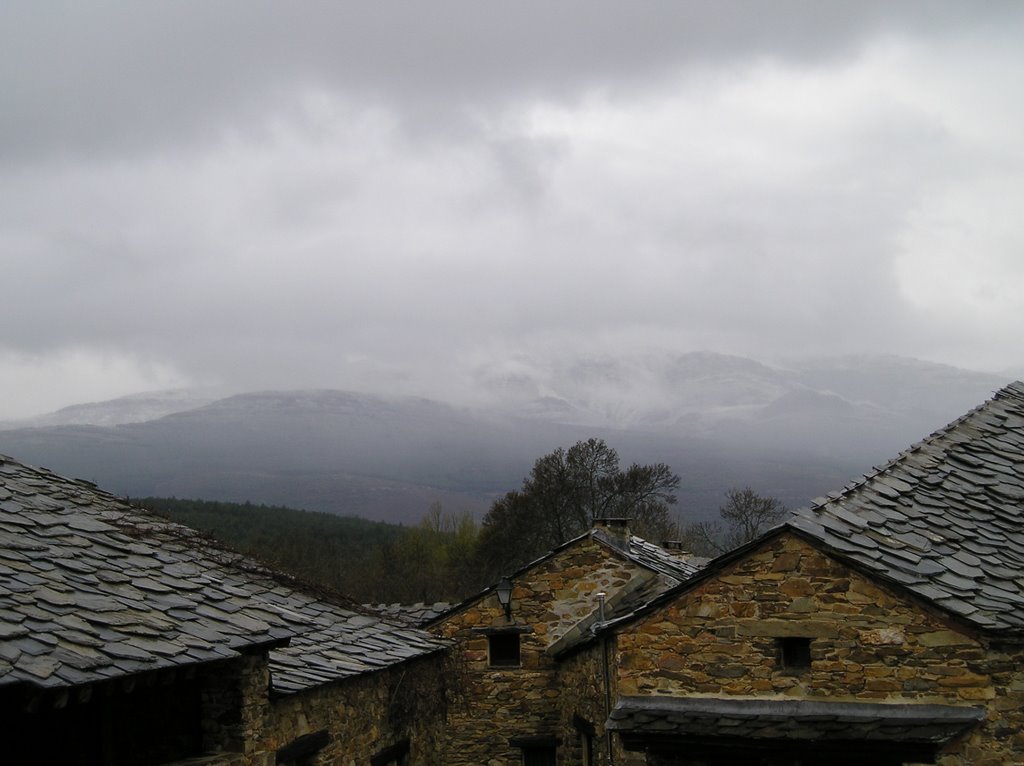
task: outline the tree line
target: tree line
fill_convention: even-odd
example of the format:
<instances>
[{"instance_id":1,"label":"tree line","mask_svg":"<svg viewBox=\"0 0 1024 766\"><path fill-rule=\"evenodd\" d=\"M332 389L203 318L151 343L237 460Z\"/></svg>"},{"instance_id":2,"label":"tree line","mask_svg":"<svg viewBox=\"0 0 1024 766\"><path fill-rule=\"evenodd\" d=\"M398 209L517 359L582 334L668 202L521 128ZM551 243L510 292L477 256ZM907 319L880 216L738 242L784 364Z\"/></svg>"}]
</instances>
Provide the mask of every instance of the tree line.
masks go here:
<instances>
[{"instance_id":1,"label":"tree line","mask_svg":"<svg viewBox=\"0 0 1024 766\"><path fill-rule=\"evenodd\" d=\"M451 513L435 502L418 525L405 526L274 506L148 497L135 501L141 506L206 533L233 548L314 583L325 585L366 603L458 601L591 528L597 518L628 517L632 532L651 541L681 540L688 549L700 555L715 555L752 539L784 517L786 510L777 499L762 497L749 488L729 490L718 521L683 524L673 510L680 479L665 463L621 467L617 452L600 439L588 439L565 449L559 448L537 460L519 488L496 499L479 524L469 512Z\"/></svg>"}]
</instances>

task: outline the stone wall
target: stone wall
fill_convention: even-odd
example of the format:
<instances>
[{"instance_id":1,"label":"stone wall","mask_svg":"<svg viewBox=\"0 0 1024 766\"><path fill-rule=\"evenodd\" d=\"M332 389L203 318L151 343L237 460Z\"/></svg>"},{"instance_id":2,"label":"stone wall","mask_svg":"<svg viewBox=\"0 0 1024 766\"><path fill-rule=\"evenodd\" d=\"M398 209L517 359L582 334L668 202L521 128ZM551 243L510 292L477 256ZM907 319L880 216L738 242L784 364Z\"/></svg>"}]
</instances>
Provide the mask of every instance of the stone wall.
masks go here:
<instances>
[{"instance_id":1,"label":"stone wall","mask_svg":"<svg viewBox=\"0 0 1024 766\"><path fill-rule=\"evenodd\" d=\"M593 748L592 763L596 766L607 766L612 762L620 766L633 766L644 763L643 756L625 752L616 736L609 740L603 726L617 695L614 656L614 637L609 637L608 646L601 640L586 650L572 654L560 663L558 681L561 692L560 702L561 706L560 728L562 741L566 744L560 751L559 765L568 766L587 765L584 751L586 734L581 731L581 722L594 727L591 739ZM614 759L609 759L609 747Z\"/></svg>"},{"instance_id":2,"label":"stone wall","mask_svg":"<svg viewBox=\"0 0 1024 766\"><path fill-rule=\"evenodd\" d=\"M217 664L206 676L202 693L204 750L214 756L181 762L181 766L216 764L220 766L275 766L278 751L305 738L315 741L317 753L297 762L313 766L366 766L372 757L390 748L408 749L401 763L405 766L434 766L444 762L441 755L447 700L453 678L449 654L442 652L282 697L271 698L268 694L269 671L265 652Z\"/></svg>"},{"instance_id":3,"label":"stone wall","mask_svg":"<svg viewBox=\"0 0 1024 766\"><path fill-rule=\"evenodd\" d=\"M408 751L401 763L405 766L434 766L444 762L440 753L445 722L447 687L451 683L450 667L444 654L437 654L277 699L272 702L260 747L271 754L303 737L327 730L327 743L310 763L315 766L366 766L372 757L390 748Z\"/></svg>"},{"instance_id":4,"label":"stone wall","mask_svg":"<svg viewBox=\"0 0 1024 766\"><path fill-rule=\"evenodd\" d=\"M559 735L559 754L568 744L562 730L560 698L564 692L556 678L558 667L546 648L597 608L596 593L603 591L610 596L637 578L652 577L651 573L614 552L612 548L587 536L551 555L513 582L511 621L507 619L493 591L443 619L435 628L437 633L456 640L456 667L462 695L453 700L449 714L448 743L443 763L447 766L519 766L522 752L510 743L511 738L544 735ZM520 667L491 667L488 658L488 630L498 630L520 628L521 663Z\"/></svg>"},{"instance_id":5,"label":"stone wall","mask_svg":"<svg viewBox=\"0 0 1024 766\"><path fill-rule=\"evenodd\" d=\"M622 694L731 695L885 702L909 702L985 706L989 720L964 742L955 743L939 761L943 766L1024 762L1024 677L1020 672L1021 649L1014 647L993 648L980 636L837 563L794 535L781 535L665 607L624 628L617 637L618 692ZM779 639L785 637L810 638L811 665L804 671L780 667Z\"/></svg>"},{"instance_id":6,"label":"stone wall","mask_svg":"<svg viewBox=\"0 0 1024 766\"><path fill-rule=\"evenodd\" d=\"M269 675L267 655L264 651L213 664L204 675L201 695L203 751L207 753L239 753L248 757L252 766L261 766L267 760L256 752L263 732L269 709L267 694Z\"/></svg>"}]
</instances>

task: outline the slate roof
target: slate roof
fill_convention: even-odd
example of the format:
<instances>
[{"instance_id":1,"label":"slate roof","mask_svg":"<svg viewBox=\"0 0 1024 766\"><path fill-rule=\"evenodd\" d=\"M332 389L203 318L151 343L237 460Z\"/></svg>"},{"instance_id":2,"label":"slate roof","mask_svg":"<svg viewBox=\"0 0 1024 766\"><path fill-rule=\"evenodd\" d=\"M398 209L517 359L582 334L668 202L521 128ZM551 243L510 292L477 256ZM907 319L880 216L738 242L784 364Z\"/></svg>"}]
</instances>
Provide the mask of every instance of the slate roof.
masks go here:
<instances>
[{"instance_id":1,"label":"slate roof","mask_svg":"<svg viewBox=\"0 0 1024 766\"><path fill-rule=\"evenodd\" d=\"M681 582L695 575L710 559L683 552L674 552L636 536L631 536L627 555L636 562L648 568L673 578Z\"/></svg>"},{"instance_id":2,"label":"slate roof","mask_svg":"<svg viewBox=\"0 0 1024 766\"><path fill-rule=\"evenodd\" d=\"M66 687L228 658L254 647L271 647L271 668L275 689L287 692L374 669L445 647L433 636L362 614L302 589L258 563L215 546L191 530L144 513L85 482L68 479L0 456L0 688L18 683L41 689Z\"/></svg>"},{"instance_id":3,"label":"slate roof","mask_svg":"<svg viewBox=\"0 0 1024 766\"><path fill-rule=\"evenodd\" d=\"M1024 383L1016 382L997 392L992 399L914 446L871 474L795 513L785 526L817 540L837 555L988 631L1024 632Z\"/></svg>"},{"instance_id":4,"label":"slate roof","mask_svg":"<svg viewBox=\"0 0 1024 766\"><path fill-rule=\"evenodd\" d=\"M608 623L633 614L637 610L665 592L678 586L680 580L661 577L633 578L623 587L609 596L606 601L603 610L597 609L578 621L561 636L547 647L546 652L557 659L561 659L579 647L588 643L593 639L595 632Z\"/></svg>"},{"instance_id":5,"label":"slate roof","mask_svg":"<svg viewBox=\"0 0 1024 766\"><path fill-rule=\"evenodd\" d=\"M273 649L270 653L271 686L275 692L285 694L294 693L326 683L377 670L419 657L447 650L449 643L415 627L345 608L299 591L293 591L287 599L287 608L294 609L311 622L312 628L293 638L287 646Z\"/></svg>"},{"instance_id":6,"label":"slate roof","mask_svg":"<svg viewBox=\"0 0 1024 766\"><path fill-rule=\"evenodd\" d=\"M974 626L996 634L1017 638L1024 634L1024 382L1015 382L997 392L993 398L910 448L885 465L791 515L789 519L758 538L705 563L690 579L656 594L630 612L623 608L558 650L562 655L590 644L595 633L618 629L705 581L779 534L792 531L856 568L911 593Z\"/></svg>"},{"instance_id":7,"label":"slate roof","mask_svg":"<svg viewBox=\"0 0 1024 766\"><path fill-rule=\"evenodd\" d=\"M621 698L609 716L607 728L636 739L681 737L703 739L807 741L819 747L832 742L913 743L940 745L953 739L984 720L984 710L979 708L941 705L835 702L811 700L639 696Z\"/></svg>"},{"instance_id":8,"label":"slate roof","mask_svg":"<svg viewBox=\"0 0 1024 766\"><path fill-rule=\"evenodd\" d=\"M382 616L391 621L413 626L420 626L428 623L438 616L448 611L453 605L449 602L436 602L429 604L419 602L412 604L393 603L389 604L363 604L365 608Z\"/></svg>"},{"instance_id":9,"label":"slate roof","mask_svg":"<svg viewBox=\"0 0 1024 766\"><path fill-rule=\"evenodd\" d=\"M651 598L689 579L709 561L681 551L677 552L670 551L636 536L630 536L628 545L623 545L616 536L608 533L602 527L595 527L565 542L533 561L523 566L507 576L513 581L568 548L587 538L592 537L640 566L662 576L648 584L644 592L647 598ZM467 607L492 593L498 587L496 583L446 609L424 619L421 625L434 625L442 619ZM596 619L596 612L586 621L588 625ZM623 609L621 603L617 612L621 613ZM634 604L632 597L628 603Z\"/></svg>"}]
</instances>

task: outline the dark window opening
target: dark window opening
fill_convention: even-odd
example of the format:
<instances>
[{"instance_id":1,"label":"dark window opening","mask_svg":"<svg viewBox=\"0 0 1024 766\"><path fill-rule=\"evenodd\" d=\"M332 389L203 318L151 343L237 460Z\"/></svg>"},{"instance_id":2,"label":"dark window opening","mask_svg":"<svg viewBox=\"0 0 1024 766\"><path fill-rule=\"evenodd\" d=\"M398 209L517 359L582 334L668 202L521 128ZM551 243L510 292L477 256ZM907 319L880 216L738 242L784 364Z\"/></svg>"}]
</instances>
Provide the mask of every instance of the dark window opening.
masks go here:
<instances>
[{"instance_id":1,"label":"dark window opening","mask_svg":"<svg viewBox=\"0 0 1024 766\"><path fill-rule=\"evenodd\" d=\"M301 736L277 751L276 756L276 766L312 766L318 754L331 741L327 730L320 731Z\"/></svg>"},{"instance_id":2,"label":"dark window opening","mask_svg":"<svg viewBox=\"0 0 1024 766\"><path fill-rule=\"evenodd\" d=\"M811 668L811 652L810 647L811 639L806 637L786 637L777 639L779 666L784 669L801 672Z\"/></svg>"},{"instance_id":3,"label":"dark window opening","mask_svg":"<svg viewBox=\"0 0 1024 766\"><path fill-rule=\"evenodd\" d=\"M520 633L497 633L488 635L489 662L492 667L515 667L521 665Z\"/></svg>"},{"instance_id":4,"label":"dark window opening","mask_svg":"<svg viewBox=\"0 0 1024 766\"><path fill-rule=\"evenodd\" d=\"M588 734L581 734L581 750L583 766L594 766L595 762L594 739L592 735Z\"/></svg>"},{"instance_id":5,"label":"dark window opening","mask_svg":"<svg viewBox=\"0 0 1024 766\"><path fill-rule=\"evenodd\" d=\"M596 730L593 724L589 721L574 713L572 721L573 726L576 730L579 736L579 744L582 766L595 766L595 738Z\"/></svg>"},{"instance_id":6,"label":"dark window opening","mask_svg":"<svg viewBox=\"0 0 1024 766\"><path fill-rule=\"evenodd\" d=\"M528 735L509 738L509 745L521 749L523 766L556 766L556 750L560 742L558 738L550 735Z\"/></svg>"},{"instance_id":7,"label":"dark window opening","mask_svg":"<svg viewBox=\"0 0 1024 766\"><path fill-rule=\"evenodd\" d=\"M403 766L406 762L406 758L410 749L410 742L407 738L392 746L385 748L372 756L370 762L372 766Z\"/></svg>"},{"instance_id":8,"label":"dark window opening","mask_svg":"<svg viewBox=\"0 0 1024 766\"><path fill-rule=\"evenodd\" d=\"M553 746L532 746L522 748L522 760L523 766L555 766L556 762L556 748Z\"/></svg>"},{"instance_id":9,"label":"dark window opening","mask_svg":"<svg viewBox=\"0 0 1024 766\"><path fill-rule=\"evenodd\" d=\"M95 691L87 701L78 701L73 697L62 707L54 707L50 699L43 699L29 712L25 700L12 694L8 700L0 700L0 717L7 731L16 732L18 737L6 738L3 763L43 763L67 766L151 766L198 756L202 753L201 699L199 682L191 680L155 674L138 678L129 692L123 682L113 682Z\"/></svg>"}]
</instances>

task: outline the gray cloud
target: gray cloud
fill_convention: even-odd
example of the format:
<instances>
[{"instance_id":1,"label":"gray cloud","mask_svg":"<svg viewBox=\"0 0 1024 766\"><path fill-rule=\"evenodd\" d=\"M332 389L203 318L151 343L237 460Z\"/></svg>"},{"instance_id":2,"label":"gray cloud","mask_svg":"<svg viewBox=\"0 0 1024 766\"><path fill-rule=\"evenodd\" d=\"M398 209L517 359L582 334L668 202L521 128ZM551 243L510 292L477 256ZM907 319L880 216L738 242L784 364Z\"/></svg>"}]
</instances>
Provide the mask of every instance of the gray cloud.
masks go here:
<instances>
[{"instance_id":1,"label":"gray cloud","mask_svg":"<svg viewBox=\"0 0 1024 766\"><path fill-rule=\"evenodd\" d=\"M727 65L729 61L769 56L809 63L854 54L869 35L890 30L939 34L1019 18L1021 10L1016 3L905 2L818 3L810 0L650 2L624 9L614 1L529 2L495 5L454 0L357 4L312 1L291 7L265 1L145 3L65 1L52 3L10 2L0 9L0 87L5 108L0 123L0 146L8 160L43 154L140 151L160 142L205 142L220 125L258 119L263 109L299 84L354 94L361 100L382 102L405 113L415 128L440 122L453 130L464 107L527 98L572 99L586 87L629 87L688 65Z\"/></svg>"},{"instance_id":2,"label":"gray cloud","mask_svg":"<svg viewBox=\"0 0 1024 766\"><path fill-rule=\"evenodd\" d=\"M538 348L553 355L654 347L757 353L879 351L987 367L1021 364L1017 216L1024 178L1024 102L1016 85L1024 11L1018 3L645 3L628 10L612 2L302 4L300 13L275 3L24 3L0 8L0 256L12 285L0 310L0 379L7 379L7 415L151 385L215 382L233 386L352 385L455 394L482 361Z\"/></svg>"}]
</instances>

